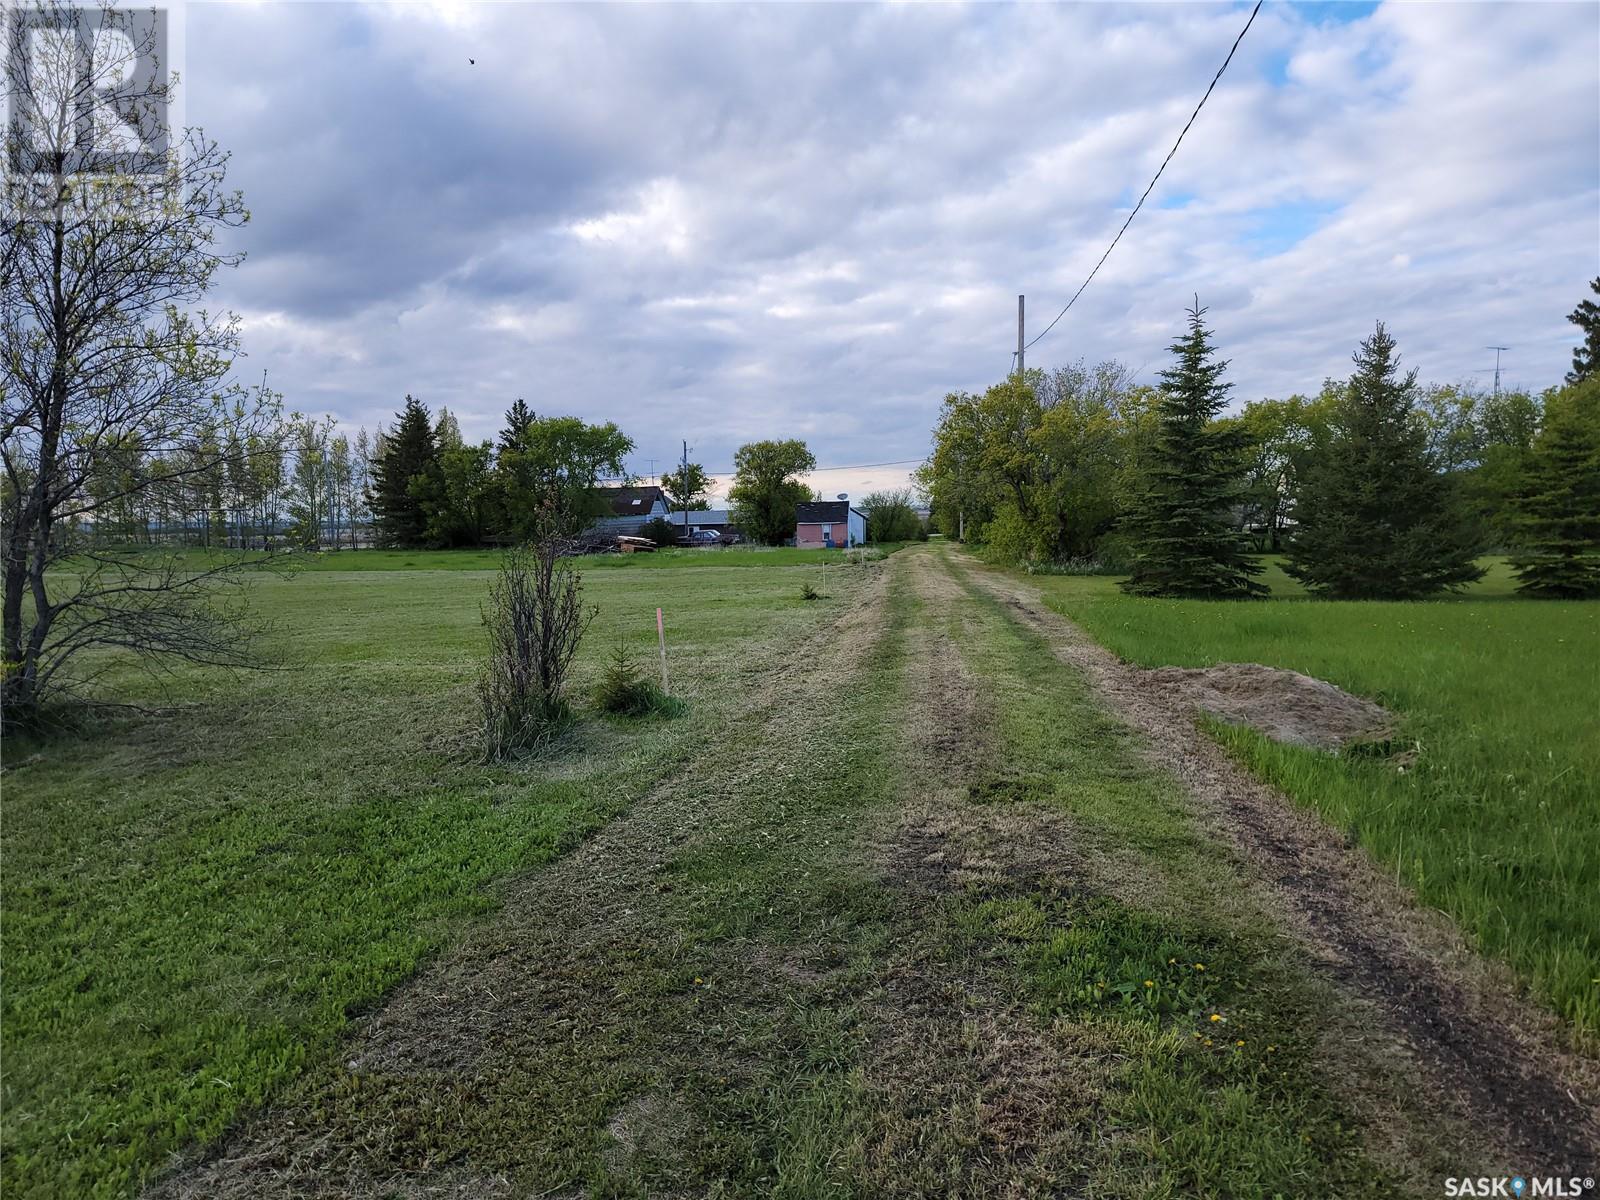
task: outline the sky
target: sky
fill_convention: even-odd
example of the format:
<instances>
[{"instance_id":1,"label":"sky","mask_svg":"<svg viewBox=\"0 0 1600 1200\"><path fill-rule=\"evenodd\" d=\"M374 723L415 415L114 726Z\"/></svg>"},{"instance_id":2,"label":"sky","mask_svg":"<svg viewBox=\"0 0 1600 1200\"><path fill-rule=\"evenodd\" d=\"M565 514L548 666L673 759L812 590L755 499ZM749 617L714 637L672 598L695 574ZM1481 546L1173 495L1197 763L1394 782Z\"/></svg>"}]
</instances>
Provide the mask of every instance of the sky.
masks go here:
<instances>
[{"instance_id":1,"label":"sky","mask_svg":"<svg viewBox=\"0 0 1600 1200\"><path fill-rule=\"evenodd\" d=\"M232 153L229 182L243 190L253 220L232 239L249 257L220 280L213 301L241 317L244 378L265 373L291 409L334 416L347 430L391 423L407 392L455 414L468 438L491 438L518 396L540 413L616 422L637 444L629 466L643 478L667 469L688 441L691 460L722 472L747 440L801 437L825 467L811 482L828 496L898 486L926 452L943 395L993 385L1012 367L1018 294L1026 294L1031 338L1068 301L1122 225L1246 21L1248 4L643 5L196 3L187 8L182 71L185 118ZM1234 402L1317 390L1381 318L1425 381L1488 383L1499 344L1507 383L1544 388L1567 370L1577 330L1565 320L1600 270L1600 3L1267 3L1146 205L1081 299L1026 358L1030 368L1115 358L1152 383L1197 294L1229 366Z\"/></svg>"}]
</instances>

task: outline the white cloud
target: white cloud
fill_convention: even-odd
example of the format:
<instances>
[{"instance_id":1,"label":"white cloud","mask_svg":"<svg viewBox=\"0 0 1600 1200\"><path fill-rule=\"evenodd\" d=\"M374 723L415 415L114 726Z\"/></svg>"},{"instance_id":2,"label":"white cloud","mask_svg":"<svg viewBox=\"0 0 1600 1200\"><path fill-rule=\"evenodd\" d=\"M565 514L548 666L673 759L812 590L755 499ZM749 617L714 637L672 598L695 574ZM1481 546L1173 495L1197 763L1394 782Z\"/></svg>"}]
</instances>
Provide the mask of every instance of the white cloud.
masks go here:
<instances>
[{"instance_id":1,"label":"white cloud","mask_svg":"<svg viewBox=\"0 0 1600 1200\"><path fill-rule=\"evenodd\" d=\"M687 438L709 466L728 465L737 442L759 436L807 435L823 463L877 462L921 455L943 392L993 383L1009 363L1018 291L1040 330L1093 266L1210 79L1246 14L1235 6L488 6L403 9L305 5L199 9L190 14L189 113L229 148L256 219L241 239L253 258L225 281L223 299L246 313L251 369L268 366L294 406L324 403L349 424L385 420L408 391L461 414L468 435L488 436L510 400L620 423L658 460ZM1510 379L1544 386L1565 371L1574 336L1564 319L1600 267L1600 8L1590 5L1386 4L1369 17L1314 23L1289 6L1267 6L1145 209L1071 314L1028 356L1032 365L1115 356L1152 377L1193 293L1209 306L1239 399L1316 388L1380 317L1424 376L1450 380L1490 364L1481 346L1506 343Z\"/></svg>"}]
</instances>

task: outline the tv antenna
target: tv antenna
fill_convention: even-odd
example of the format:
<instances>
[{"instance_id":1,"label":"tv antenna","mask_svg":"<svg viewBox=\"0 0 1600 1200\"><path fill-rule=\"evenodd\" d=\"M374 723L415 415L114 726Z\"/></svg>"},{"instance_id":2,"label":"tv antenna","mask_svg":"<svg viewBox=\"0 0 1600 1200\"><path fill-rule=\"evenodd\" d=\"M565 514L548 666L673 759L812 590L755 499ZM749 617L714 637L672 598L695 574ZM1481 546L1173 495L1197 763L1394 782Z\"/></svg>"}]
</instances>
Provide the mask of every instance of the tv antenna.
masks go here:
<instances>
[{"instance_id":1,"label":"tv antenna","mask_svg":"<svg viewBox=\"0 0 1600 1200\"><path fill-rule=\"evenodd\" d=\"M1494 371L1493 392L1495 397L1499 397L1501 377L1501 352L1509 350L1509 346L1492 345L1485 348L1496 351L1496 358Z\"/></svg>"}]
</instances>

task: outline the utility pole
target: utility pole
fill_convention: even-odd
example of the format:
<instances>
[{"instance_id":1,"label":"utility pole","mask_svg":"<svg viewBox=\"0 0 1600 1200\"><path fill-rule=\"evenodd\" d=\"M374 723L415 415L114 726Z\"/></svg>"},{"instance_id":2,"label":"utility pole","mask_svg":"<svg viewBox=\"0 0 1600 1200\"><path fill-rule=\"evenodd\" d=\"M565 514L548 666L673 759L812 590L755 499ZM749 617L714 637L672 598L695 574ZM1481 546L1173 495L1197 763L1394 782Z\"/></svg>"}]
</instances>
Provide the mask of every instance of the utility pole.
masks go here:
<instances>
[{"instance_id":1,"label":"utility pole","mask_svg":"<svg viewBox=\"0 0 1600 1200\"><path fill-rule=\"evenodd\" d=\"M687 459L688 449L686 439L682 444L681 474L679 480L680 493L686 490L688 481L687 470L688 463ZM689 537L689 520L688 497L680 494L680 502L684 504L683 517L684 536L687 541Z\"/></svg>"},{"instance_id":2,"label":"utility pole","mask_svg":"<svg viewBox=\"0 0 1600 1200\"><path fill-rule=\"evenodd\" d=\"M647 458L648 470L648 477L652 485L656 483L656 478L654 469L656 460L653 458Z\"/></svg>"},{"instance_id":3,"label":"utility pole","mask_svg":"<svg viewBox=\"0 0 1600 1200\"><path fill-rule=\"evenodd\" d=\"M1508 346L1491 345L1485 348L1496 350L1496 361L1494 373L1493 392L1497 399L1500 393L1501 373L1500 355L1502 351L1510 350Z\"/></svg>"},{"instance_id":4,"label":"utility pole","mask_svg":"<svg viewBox=\"0 0 1600 1200\"><path fill-rule=\"evenodd\" d=\"M1017 373L1020 378L1023 374L1025 369L1025 345L1024 340L1025 318L1025 295L1018 295L1017 323L1017 349L1016 353Z\"/></svg>"}]
</instances>

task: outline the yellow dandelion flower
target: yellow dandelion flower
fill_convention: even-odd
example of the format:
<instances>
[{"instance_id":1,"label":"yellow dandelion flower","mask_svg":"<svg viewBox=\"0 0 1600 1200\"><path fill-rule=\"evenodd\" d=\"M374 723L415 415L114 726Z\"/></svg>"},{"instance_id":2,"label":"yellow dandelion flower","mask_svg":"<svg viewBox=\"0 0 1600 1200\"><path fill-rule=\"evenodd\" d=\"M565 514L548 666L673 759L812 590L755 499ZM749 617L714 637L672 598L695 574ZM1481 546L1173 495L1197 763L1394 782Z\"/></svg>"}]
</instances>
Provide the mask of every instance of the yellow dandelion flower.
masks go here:
<instances>
[{"instance_id":1,"label":"yellow dandelion flower","mask_svg":"<svg viewBox=\"0 0 1600 1200\"><path fill-rule=\"evenodd\" d=\"M1209 1020L1213 1022L1218 1022L1222 1020L1221 1014L1216 1013L1210 1014Z\"/></svg>"},{"instance_id":2,"label":"yellow dandelion flower","mask_svg":"<svg viewBox=\"0 0 1600 1200\"><path fill-rule=\"evenodd\" d=\"M1154 984L1152 980L1144 980L1144 986L1147 988L1153 988Z\"/></svg>"},{"instance_id":3,"label":"yellow dandelion flower","mask_svg":"<svg viewBox=\"0 0 1600 1200\"><path fill-rule=\"evenodd\" d=\"M1204 964L1198 962L1194 964L1194 969L1202 971L1206 969Z\"/></svg>"},{"instance_id":4,"label":"yellow dandelion flower","mask_svg":"<svg viewBox=\"0 0 1600 1200\"><path fill-rule=\"evenodd\" d=\"M1242 1039L1238 1039L1240 1040L1236 1040L1236 1046L1242 1047L1245 1045L1245 1041Z\"/></svg>"},{"instance_id":5,"label":"yellow dandelion flower","mask_svg":"<svg viewBox=\"0 0 1600 1200\"><path fill-rule=\"evenodd\" d=\"M693 982L696 985L702 985L704 981L700 976L695 976Z\"/></svg>"},{"instance_id":6,"label":"yellow dandelion flower","mask_svg":"<svg viewBox=\"0 0 1600 1200\"><path fill-rule=\"evenodd\" d=\"M1207 1046L1213 1045L1212 1039L1206 1037L1203 1044Z\"/></svg>"}]
</instances>

